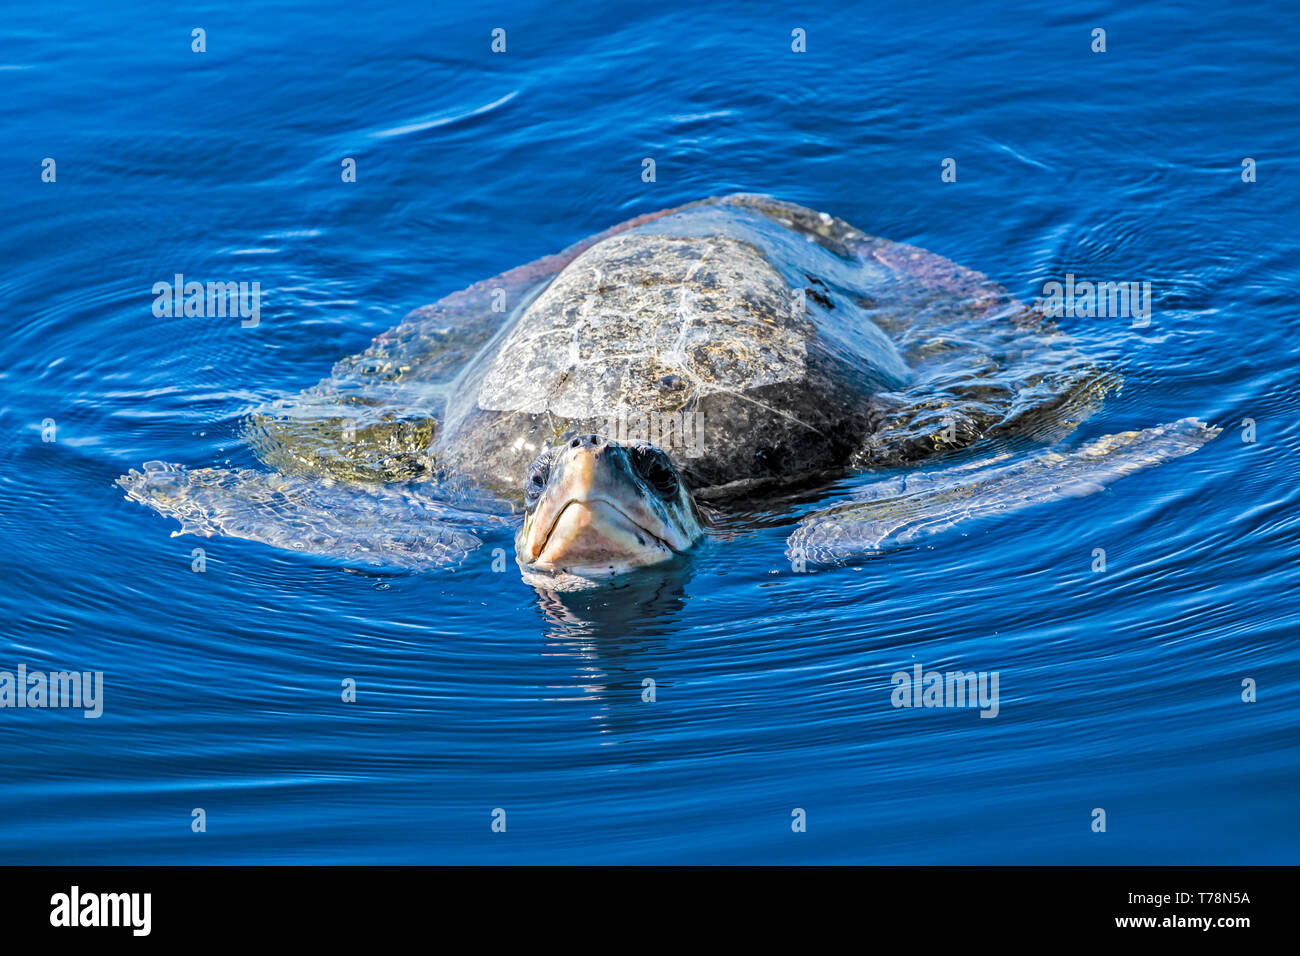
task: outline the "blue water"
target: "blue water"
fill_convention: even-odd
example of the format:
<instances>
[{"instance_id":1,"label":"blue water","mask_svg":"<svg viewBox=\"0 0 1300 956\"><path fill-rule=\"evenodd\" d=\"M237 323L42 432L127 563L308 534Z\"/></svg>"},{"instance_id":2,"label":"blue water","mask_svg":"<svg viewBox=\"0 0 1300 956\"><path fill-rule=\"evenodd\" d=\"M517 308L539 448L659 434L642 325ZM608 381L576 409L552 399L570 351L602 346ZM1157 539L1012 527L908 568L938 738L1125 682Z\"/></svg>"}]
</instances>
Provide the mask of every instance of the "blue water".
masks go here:
<instances>
[{"instance_id":1,"label":"blue water","mask_svg":"<svg viewBox=\"0 0 1300 956\"><path fill-rule=\"evenodd\" d=\"M468 862L1294 863L1298 860L1300 440L1297 214L1300 15L1288 5L1159 4L800 6L613 3L562 12L559 6L312 3L266 5L140 3L9 6L0 35L0 424L0 669L104 671L104 713L0 709L0 861L29 863ZM779 524L700 547L680 576L659 589L549 607L514 575L475 558L454 573L362 574L246 541L169 536L175 525L124 499L113 478L146 460L249 464L238 423L250 407L307 386L414 308L640 213L734 190L762 191L839 215L867 232L920 245L987 274L1026 300L1063 275L1152 282L1152 325L1068 317L1061 324L1125 374L1125 388L1079 430L1083 438L1197 415L1226 429L1204 450L1086 497L975 525L852 566L792 574ZM890 707L890 674L913 666L999 672L1000 713ZM151 286L174 275L262 283L262 321L153 317ZM507 29L507 53L490 52L492 28ZM1107 29L1107 53L1090 52L1092 28ZM958 182L940 182L943 158L957 159ZM190 51L192 28L207 30L207 53ZM807 53L790 52L793 28L807 30ZM341 182L342 158L356 159L358 182ZM657 160L657 182L641 181L642 158ZM1257 160L1258 182L1241 181L1244 157ZM203 546L207 571L191 571L191 548ZM56 182L41 182L43 158L56 159ZM193 809L206 810L207 832L191 832ZM791 832L793 809L806 810L807 832ZM357 681L357 701L341 701L343 679Z\"/></svg>"}]
</instances>

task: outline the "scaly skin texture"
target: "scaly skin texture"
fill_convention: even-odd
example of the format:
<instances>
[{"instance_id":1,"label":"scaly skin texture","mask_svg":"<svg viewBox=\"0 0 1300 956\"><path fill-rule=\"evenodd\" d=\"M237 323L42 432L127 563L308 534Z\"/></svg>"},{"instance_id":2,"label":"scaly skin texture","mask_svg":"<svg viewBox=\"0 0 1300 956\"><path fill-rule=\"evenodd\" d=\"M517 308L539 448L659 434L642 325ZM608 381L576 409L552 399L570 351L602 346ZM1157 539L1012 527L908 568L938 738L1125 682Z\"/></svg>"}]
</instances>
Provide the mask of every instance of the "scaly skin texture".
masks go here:
<instances>
[{"instance_id":1,"label":"scaly skin texture","mask_svg":"<svg viewBox=\"0 0 1300 956\"><path fill-rule=\"evenodd\" d=\"M665 562L692 546L702 534L693 500L666 457L650 446L629 447L595 434L577 437L543 454L533 472L539 493L529 500L524 521L516 537L516 557L525 579L551 590L567 590L591 586L631 570ZM659 481L649 476L640 456L660 462Z\"/></svg>"},{"instance_id":2,"label":"scaly skin texture","mask_svg":"<svg viewBox=\"0 0 1300 956\"><path fill-rule=\"evenodd\" d=\"M716 485L742 478L771 478L836 466L861 439L867 427L869 390L859 387L857 372L871 369L866 355L856 370L821 349L815 326L782 276L753 245L723 236L690 237L631 232L599 244L575 260L528 309L494 352L476 389L468 380L458 403L449 409L446 453L453 468L495 485L515 481L523 455L516 451L521 435L525 446L556 432L607 431L610 419L637 417L659 422L698 416L703 428L694 448L661 440L694 487Z\"/></svg>"}]
</instances>

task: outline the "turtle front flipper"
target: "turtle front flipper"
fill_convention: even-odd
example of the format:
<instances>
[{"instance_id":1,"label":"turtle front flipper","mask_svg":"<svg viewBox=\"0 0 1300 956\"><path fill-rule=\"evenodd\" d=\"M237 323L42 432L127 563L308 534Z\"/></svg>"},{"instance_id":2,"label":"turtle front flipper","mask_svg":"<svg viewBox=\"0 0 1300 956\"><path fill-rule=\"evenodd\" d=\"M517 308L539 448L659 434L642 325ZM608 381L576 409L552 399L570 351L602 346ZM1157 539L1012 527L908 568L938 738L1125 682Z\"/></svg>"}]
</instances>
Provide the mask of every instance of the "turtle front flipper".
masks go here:
<instances>
[{"instance_id":1,"label":"turtle front flipper","mask_svg":"<svg viewBox=\"0 0 1300 956\"><path fill-rule=\"evenodd\" d=\"M505 522L500 516L458 508L402 485L359 486L243 469L191 468L151 461L117 480L128 497L182 523L175 535L187 533L205 537L223 535L261 542L278 548L329 557L349 564L416 570L456 564L481 544L477 531Z\"/></svg>"},{"instance_id":2,"label":"turtle front flipper","mask_svg":"<svg viewBox=\"0 0 1300 956\"><path fill-rule=\"evenodd\" d=\"M322 382L291 397L276 399L252 411L243 432L254 453L268 466L284 473L354 482L397 482L426 479L436 474L436 464L429 450L437 436L449 385L462 368L499 329L505 315L493 309L493 291L476 287L412 312L401 325L377 337L365 351L340 360ZM506 301L504 290L496 301Z\"/></svg>"},{"instance_id":3,"label":"turtle front flipper","mask_svg":"<svg viewBox=\"0 0 1300 956\"><path fill-rule=\"evenodd\" d=\"M792 561L813 564L835 563L942 532L964 521L1009 513L1037 504L1091 494L1119 478L1193 452L1220 433L1219 429L1190 418L1157 427L1106 436L1074 449L1044 451L1030 457L1012 460L1009 454L926 473L917 473L867 484L856 493L853 501L807 515L788 540L786 554Z\"/></svg>"},{"instance_id":4,"label":"turtle front flipper","mask_svg":"<svg viewBox=\"0 0 1300 956\"><path fill-rule=\"evenodd\" d=\"M422 410L377 401L373 392L350 392L324 383L287 400L276 400L250 413L243 430L246 441L263 464L287 474L362 483L415 481L434 476L436 464L428 451L438 432L441 404Z\"/></svg>"}]
</instances>

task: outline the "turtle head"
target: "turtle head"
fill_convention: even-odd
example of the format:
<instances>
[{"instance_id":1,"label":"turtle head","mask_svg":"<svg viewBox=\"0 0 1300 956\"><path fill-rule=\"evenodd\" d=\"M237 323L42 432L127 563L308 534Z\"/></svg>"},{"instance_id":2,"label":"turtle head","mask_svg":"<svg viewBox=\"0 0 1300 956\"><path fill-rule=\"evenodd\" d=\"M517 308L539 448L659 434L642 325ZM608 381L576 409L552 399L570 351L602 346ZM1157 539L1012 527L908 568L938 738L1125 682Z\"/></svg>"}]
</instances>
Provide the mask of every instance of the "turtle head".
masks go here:
<instances>
[{"instance_id":1,"label":"turtle head","mask_svg":"<svg viewBox=\"0 0 1300 956\"><path fill-rule=\"evenodd\" d=\"M693 499L667 454L650 443L623 444L596 434L585 434L544 451L529 469L525 489L525 519L516 537L516 557L526 580L569 589L596 584L630 570L665 561L694 544L702 533Z\"/></svg>"}]
</instances>

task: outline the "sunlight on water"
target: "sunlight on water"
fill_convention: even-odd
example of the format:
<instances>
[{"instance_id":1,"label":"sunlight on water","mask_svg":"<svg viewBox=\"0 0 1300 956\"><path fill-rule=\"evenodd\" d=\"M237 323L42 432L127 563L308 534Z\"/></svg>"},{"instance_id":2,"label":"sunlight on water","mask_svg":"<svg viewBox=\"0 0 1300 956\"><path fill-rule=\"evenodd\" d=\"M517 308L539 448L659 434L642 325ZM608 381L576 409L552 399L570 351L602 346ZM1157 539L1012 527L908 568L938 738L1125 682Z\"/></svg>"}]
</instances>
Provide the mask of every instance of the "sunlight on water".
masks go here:
<instances>
[{"instance_id":1,"label":"sunlight on water","mask_svg":"<svg viewBox=\"0 0 1300 956\"><path fill-rule=\"evenodd\" d=\"M103 672L103 716L40 708L0 710L2 862L274 862L1294 862L1300 621L1296 365L1295 117L1294 22L1212 4L1107 13L1111 50L1089 51L1090 20L1020 5L976 12L953 6L942 31L910 6L781 15L744 5L613 6L596 17L540 8L343 11L297 2L253 18L223 6L138 3L123 12L86 6L62 18L14 9L0 56L3 297L8 315L0 365L0 413L10 438L0 449L0 670ZM578 594L537 592L520 581L508 523L473 525L483 546L455 569L408 574L356 567L232 538L171 537L178 526L125 499L113 480L148 461L259 469L247 415L315 384L414 309L638 215L733 191L757 191L834 214L870 234L932 250L1033 302L1051 281L1150 283L1150 320L1062 314L1059 328L1120 378L1071 442L1195 418L1224 430L1201 450L1079 497L975 521L840 565L792 569L786 540L811 507L861 500L852 481L731 512L685 560L614 589ZM259 321L155 314L153 286L173 278L261 285ZM997 673L999 708L893 706L896 673ZM489 49L497 19L509 29L507 53ZM190 52L194 23L207 26L208 52ZM807 27L807 53L790 51L791 26ZM507 837L490 832L494 807L509 813ZM210 831L191 833L191 811L202 807ZM793 809L807 811L807 833L791 832ZM41 182L43 158L57 160L57 181ZM1092 832L1093 808L1106 809L1107 832ZM892 461L882 480L917 475Z\"/></svg>"}]
</instances>

